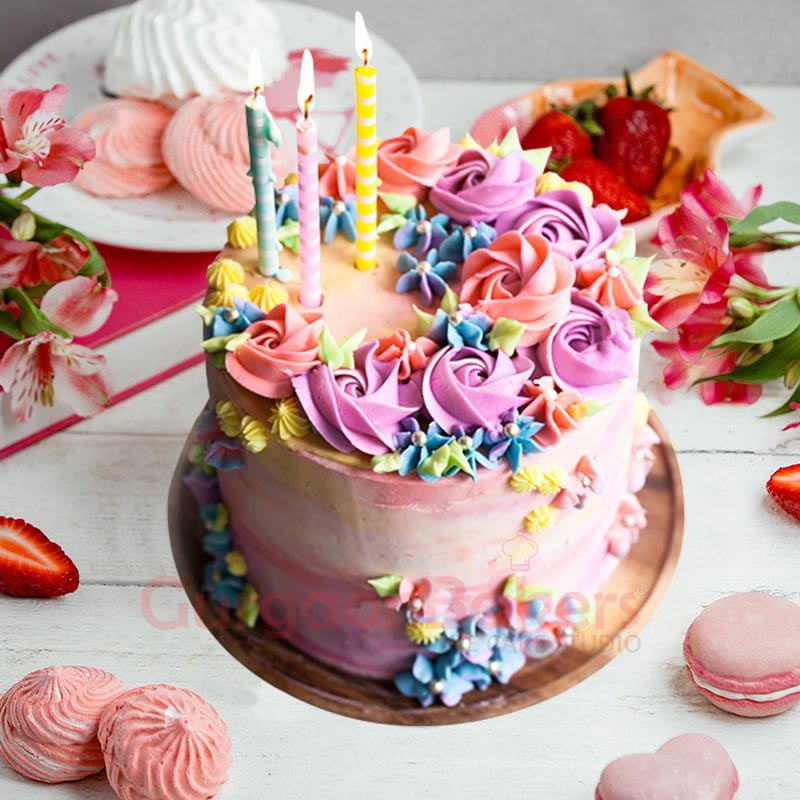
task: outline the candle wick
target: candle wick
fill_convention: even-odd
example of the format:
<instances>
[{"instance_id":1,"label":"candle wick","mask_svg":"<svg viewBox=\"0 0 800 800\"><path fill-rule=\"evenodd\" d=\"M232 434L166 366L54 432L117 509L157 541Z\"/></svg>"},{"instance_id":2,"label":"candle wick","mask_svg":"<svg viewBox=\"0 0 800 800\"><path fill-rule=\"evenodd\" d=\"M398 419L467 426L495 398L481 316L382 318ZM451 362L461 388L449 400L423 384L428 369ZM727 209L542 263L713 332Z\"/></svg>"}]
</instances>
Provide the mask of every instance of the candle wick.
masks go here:
<instances>
[{"instance_id":1,"label":"candle wick","mask_svg":"<svg viewBox=\"0 0 800 800\"><path fill-rule=\"evenodd\" d=\"M363 66L367 67L368 63L368 50L369 49L365 48L362 50L363 60Z\"/></svg>"},{"instance_id":2,"label":"candle wick","mask_svg":"<svg viewBox=\"0 0 800 800\"><path fill-rule=\"evenodd\" d=\"M313 100L314 95L310 94L304 103L303 111L304 113L304 119L308 120L309 116L309 112L310 106Z\"/></svg>"}]
</instances>

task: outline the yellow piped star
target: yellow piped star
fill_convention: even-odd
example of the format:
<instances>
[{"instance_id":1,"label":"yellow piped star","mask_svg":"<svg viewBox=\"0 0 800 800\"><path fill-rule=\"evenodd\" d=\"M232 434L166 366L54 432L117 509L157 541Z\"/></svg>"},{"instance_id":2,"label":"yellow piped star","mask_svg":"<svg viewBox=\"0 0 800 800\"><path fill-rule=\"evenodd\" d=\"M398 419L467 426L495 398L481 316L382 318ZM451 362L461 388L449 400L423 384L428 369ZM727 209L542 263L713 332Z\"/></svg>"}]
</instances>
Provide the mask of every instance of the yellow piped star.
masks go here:
<instances>
[{"instance_id":1,"label":"yellow piped star","mask_svg":"<svg viewBox=\"0 0 800 800\"><path fill-rule=\"evenodd\" d=\"M228 286L233 285L241 284L244 279L244 269L240 263L232 259L222 258L215 261L209 265L206 276L208 284L212 289L221 290Z\"/></svg>"},{"instance_id":2,"label":"yellow piped star","mask_svg":"<svg viewBox=\"0 0 800 800\"><path fill-rule=\"evenodd\" d=\"M566 189L574 190L586 205L593 206L593 194L591 188L585 184L577 181L567 181L562 178L555 172L547 171L539 175L536 186L536 194Z\"/></svg>"},{"instance_id":3,"label":"yellow piped star","mask_svg":"<svg viewBox=\"0 0 800 800\"><path fill-rule=\"evenodd\" d=\"M302 438L310 432L311 427L309 422L301 410L295 397L289 397L277 401L268 420L270 424L272 433L276 435L282 440L287 440L293 437Z\"/></svg>"},{"instance_id":4,"label":"yellow piped star","mask_svg":"<svg viewBox=\"0 0 800 800\"><path fill-rule=\"evenodd\" d=\"M226 555L225 559L228 570L233 577L244 577L247 573L248 569L246 559L240 552L233 550Z\"/></svg>"},{"instance_id":5,"label":"yellow piped star","mask_svg":"<svg viewBox=\"0 0 800 800\"><path fill-rule=\"evenodd\" d=\"M264 424L250 416L246 416L242 419L241 438L247 450L252 453L258 453L262 451L266 448L268 441L268 430Z\"/></svg>"},{"instance_id":6,"label":"yellow piped star","mask_svg":"<svg viewBox=\"0 0 800 800\"><path fill-rule=\"evenodd\" d=\"M520 469L510 477L510 482L511 488L516 492L522 494L522 493L536 491L539 483L542 477L542 470L537 466L530 465Z\"/></svg>"},{"instance_id":7,"label":"yellow piped star","mask_svg":"<svg viewBox=\"0 0 800 800\"><path fill-rule=\"evenodd\" d=\"M550 529L554 526L557 519L557 511L550 505L543 505L535 508L525 516L525 529L529 534L534 535L542 533Z\"/></svg>"},{"instance_id":8,"label":"yellow piped star","mask_svg":"<svg viewBox=\"0 0 800 800\"><path fill-rule=\"evenodd\" d=\"M431 644L440 638L444 631L444 626L442 622L436 621L431 622L413 621L406 624L405 628L405 632L409 640L416 645L422 646Z\"/></svg>"},{"instance_id":9,"label":"yellow piped star","mask_svg":"<svg viewBox=\"0 0 800 800\"><path fill-rule=\"evenodd\" d=\"M238 436L242 428L242 418L230 400L225 399L220 401L215 405L215 410L218 424L223 433L229 437L234 437Z\"/></svg>"},{"instance_id":10,"label":"yellow piped star","mask_svg":"<svg viewBox=\"0 0 800 800\"><path fill-rule=\"evenodd\" d=\"M232 307L234 299L249 300L249 294L248 289L243 285L232 283L212 292L208 299L209 305L213 305L219 307Z\"/></svg>"},{"instance_id":11,"label":"yellow piped star","mask_svg":"<svg viewBox=\"0 0 800 800\"><path fill-rule=\"evenodd\" d=\"M280 282L273 280L269 280L255 286L249 291L249 300L261 310L267 313L272 310L275 306L288 302L289 296L287 289Z\"/></svg>"},{"instance_id":12,"label":"yellow piped star","mask_svg":"<svg viewBox=\"0 0 800 800\"><path fill-rule=\"evenodd\" d=\"M542 495L549 496L554 495L561 491L567 484L567 473L561 466L552 466L543 470L538 484L536 488Z\"/></svg>"},{"instance_id":13,"label":"yellow piped star","mask_svg":"<svg viewBox=\"0 0 800 800\"><path fill-rule=\"evenodd\" d=\"M228 244L232 247L238 249L244 249L255 245L257 241L257 227L256 220L248 214L234 219L227 227Z\"/></svg>"}]
</instances>

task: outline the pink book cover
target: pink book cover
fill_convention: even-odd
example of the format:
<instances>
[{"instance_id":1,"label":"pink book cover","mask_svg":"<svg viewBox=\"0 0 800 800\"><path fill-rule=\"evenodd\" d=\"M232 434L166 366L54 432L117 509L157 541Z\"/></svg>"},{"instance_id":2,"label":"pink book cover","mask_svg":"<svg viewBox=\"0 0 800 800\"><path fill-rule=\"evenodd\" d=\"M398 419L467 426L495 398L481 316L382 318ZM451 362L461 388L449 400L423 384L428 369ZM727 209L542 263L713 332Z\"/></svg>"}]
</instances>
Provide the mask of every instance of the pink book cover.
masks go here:
<instances>
[{"instance_id":1,"label":"pink book cover","mask_svg":"<svg viewBox=\"0 0 800 800\"><path fill-rule=\"evenodd\" d=\"M204 295L206 266L215 258L211 253L162 253L130 250L104 245L99 247L110 271L113 286L119 296L109 320L98 332L77 341L106 354L113 378L114 392L111 399L112 406L202 361L200 321L193 309ZM81 420L67 406L57 403L51 408L36 407L32 419L21 424L11 414L7 400L0 392L0 460Z\"/></svg>"}]
</instances>

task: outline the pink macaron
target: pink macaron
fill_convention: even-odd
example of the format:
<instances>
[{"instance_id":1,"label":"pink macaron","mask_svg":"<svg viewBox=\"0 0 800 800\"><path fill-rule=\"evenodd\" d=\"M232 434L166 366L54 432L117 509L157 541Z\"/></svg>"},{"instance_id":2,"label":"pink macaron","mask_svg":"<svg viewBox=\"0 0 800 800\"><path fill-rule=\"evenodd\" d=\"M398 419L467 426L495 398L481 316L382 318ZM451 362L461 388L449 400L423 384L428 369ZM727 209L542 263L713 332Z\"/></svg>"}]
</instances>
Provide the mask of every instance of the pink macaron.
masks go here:
<instances>
[{"instance_id":1,"label":"pink macaron","mask_svg":"<svg viewBox=\"0 0 800 800\"><path fill-rule=\"evenodd\" d=\"M688 629L684 642L684 655L689 677L703 696L720 709L745 717L763 717L781 713L800 701L800 606L789 601L769 594L752 592L734 595L718 600L703 611Z\"/></svg>"},{"instance_id":2,"label":"pink macaron","mask_svg":"<svg viewBox=\"0 0 800 800\"><path fill-rule=\"evenodd\" d=\"M713 738L700 734L683 734L670 740L653 754L633 754L622 757L609 764L602 773L595 794L596 800L690 800L730 800L735 796L739 784L737 770L725 749Z\"/></svg>"},{"instance_id":3,"label":"pink macaron","mask_svg":"<svg viewBox=\"0 0 800 800\"><path fill-rule=\"evenodd\" d=\"M123 800L205 800L215 797L226 780L231 760L231 745L225 724L214 709L200 696L190 691L165 685L151 685L132 690L118 697L104 712L100 721L98 735L104 754L108 779L116 794Z\"/></svg>"},{"instance_id":4,"label":"pink macaron","mask_svg":"<svg viewBox=\"0 0 800 800\"><path fill-rule=\"evenodd\" d=\"M56 783L80 780L103 770L104 761L97 735L99 718L106 706L125 691L125 686L114 675L99 669L76 666L43 668L29 674L8 690L0 699L0 757L16 772L29 779L46 783Z\"/></svg>"},{"instance_id":5,"label":"pink macaron","mask_svg":"<svg viewBox=\"0 0 800 800\"><path fill-rule=\"evenodd\" d=\"M133 99L111 99L103 102L83 112L74 122L75 127L87 132L96 140L96 157L79 172L74 182L77 187L96 196L110 198L136 197L150 194L165 188L173 182L173 177L163 159L161 145L163 134L173 114L173 110L158 102Z\"/></svg>"}]
</instances>

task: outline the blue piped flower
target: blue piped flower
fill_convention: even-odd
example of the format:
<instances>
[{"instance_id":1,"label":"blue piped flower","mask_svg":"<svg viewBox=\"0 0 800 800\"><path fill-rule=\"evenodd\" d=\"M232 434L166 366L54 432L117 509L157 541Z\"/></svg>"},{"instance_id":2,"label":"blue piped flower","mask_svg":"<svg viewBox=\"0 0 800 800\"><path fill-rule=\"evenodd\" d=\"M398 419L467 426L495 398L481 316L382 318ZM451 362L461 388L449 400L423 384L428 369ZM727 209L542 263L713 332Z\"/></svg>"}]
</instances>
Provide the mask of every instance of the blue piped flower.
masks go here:
<instances>
[{"instance_id":1,"label":"blue piped flower","mask_svg":"<svg viewBox=\"0 0 800 800\"><path fill-rule=\"evenodd\" d=\"M262 319L266 316L264 312L254 304L241 298L234 298L233 307L217 308L209 326L207 326L207 338L226 336L242 332L253 323Z\"/></svg>"},{"instance_id":2,"label":"blue piped flower","mask_svg":"<svg viewBox=\"0 0 800 800\"><path fill-rule=\"evenodd\" d=\"M395 249L404 250L413 247L418 257L432 248L438 248L448 235L446 229L449 219L446 214L436 214L428 220L426 211L423 205L418 205L406 212L407 221L395 232L393 241Z\"/></svg>"},{"instance_id":3,"label":"blue piped flower","mask_svg":"<svg viewBox=\"0 0 800 800\"><path fill-rule=\"evenodd\" d=\"M512 420L507 422L497 431L490 431L487 435L487 441L491 448L489 452L490 459L496 461L505 456L513 472L517 472L521 463L522 455L541 452L542 448L532 439L544 425L526 416L522 416L515 412Z\"/></svg>"},{"instance_id":4,"label":"blue piped flower","mask_svg":"<svg viewBox=\"0 0 800 800\"><path fill-rule=\"evenodd\" d=\"M438 309L435 315L431 327L425 335L442 346L449 345L454 348L459 348L467 346L487 350L488 346L484 339L491 325L490 320L485 315L473 312L472 307L467 304L462 304L455 311L448 313L443 309Z\"/></svg>"},{"instance_id":5,"label":"blue piped flower","mask_svg":"<svg viewBox=\"0 0 800 800\"><path fill-rule=\"evenodd\" d=\"M226 471L232 471L241 468L244 464L244 457L238 440L227 437L220 437L210 444L205 454L205 462L217 470Z\"/></svg>"},{"instance_id":6,"label":"blue piped flower","mask_svg":"<svg viewBox=\"0 0 800 800\"><path fill-rule=\"evenodd\" d=\"M462 448L463 454L472 469L472 480L477 481L477 465L489 469L496 469L498 465L487 457L480 449L484 444L486 436L486 431L482 428L478 428L471 433L467 433L463 427L459 426L453 431L456 440Z\"/></svg>"},{"instance_id":7,"label":"blue piped flower","mask_svg":"<svg viewBox=\"0 0 800 800\"><path fill-rule=\"evenodd\" d=\"M444 634L425 649L438 654L450 654L449 664L455 668L465 661L470 663L479 664L484 663L489 660L494 643L495 633L480 616L468 616L457 625L446 625Z\"/></svg>"},{"instance_id":8,"label":"blue piped flower","mask_svg":"<svg viewBox=\"0 0 800 800\"><path fill-rule=\"evenodd\" d=\"M481 222L476 225L462 226L453 226L452 232L441 244L440 250L442 257L461 264L475 250L487 247L496 239L495 229L486 223Z\"/></svg>"},{"instance_id":9,"label":"blue piped flower","mask_svg":"<svg viewBox=\"0 0 800 800\"><path fill-rule=\"evenodd\" d=\"M287 185L275 192L275 204L276 226L279 228L289 221L299 221L298 186L296 183Z\"/></svg>"},{"instance_id":10,"label":"blue piped flower","mask_svg":"<svg viewBox=\"0 0 800 800\"><path fill-rule=\"evenodd\" d=\"M227 530L222 531L210 531L203 537L202 544L204 552L216 559L223 559L232 549L231 533Z\"/></svg>"},{"instance_id":11,"label":"blue piped flower","mask_svg":"<svg viewBox=\"0 0 800 800\"><path fill-rule=\"evenodd\" d=\"M452 441L454 437L443 432L436 423L432 423L428 426L427 431L423 430L415 418L407 418L402 424L404 430L394 436L395 447L401 452L399 474L405 476L416 470L421 478L428 482L435 482L439 477L421 472L419 468L436 450ZM457 467L445 474L450 475L458 471Z\"/></svg>"},{"instance_id":12,"label":"blue piped flower","mask_svg":"<svg viewBox=\"0 0 800 800\"><path fill-rule=\"evenodd\" d=\"M356 235L355 221L356 217L356 205L354 196L349 195L343 200L335 200L329 197L322 198L320 209L320 220L323 233L323 241L329 245L334 239L338 231L350 241L355 241Z\"/></svg>"},{"instance_id":13,"label":"blue piped flower","mask_svg":"<svg viewBox=\"0 0 800 800\"><path fill-rule=\"evenodd\" d=\"M463 695L474 688L473 682L462 676L458 668L454 668L449 664L446 656L441 656L434 661L421 653L417 655L410 671L402 672L395 677L395 685L404 696L417 699L423 707L429 707L437 696L444 705L450 707L459 703Z\"/></svg>"},{"instance_id":14,"label":"blue piped flower","mask_svg":"<svg viewBox=\"0 0 800 800\"><path fill-rule=\"evenodd\" d=\"M520 650L512 641L506 640L494 648L488 665L492 676L501 684L507 684L516 672L518 672L524 665L526 660L524 655Z\"/></svg>"},{"instance_id":15,"label":"blue piped flower","mask_svg":"<svg viewBox=\"0 0 800 800\"><path fill-rule=\"evenodd\" d=\"M437 250L433 248L428 251L424 259L418 260L406 252L401 253L398 259L397 268L403 274L396 283L396 292L405 293L416 289L420 289L424 306L432 305L434 296L443 297L447 289L446 281L456 276L457 266L453 261L440 260Z\"/></svg>"},{"instance_id":16,"label":"blue piped flower","mask_svg":"<svg viewBox=\"0 0 800 800\"><path fill-rule=\"evenodd\" d=\"M230 575L224 560L220 559L205 566L203 588L213 601L228 609L235 610L239 605L241 593L244 588L244 579Z\"/></svg>"}]
</instances>

